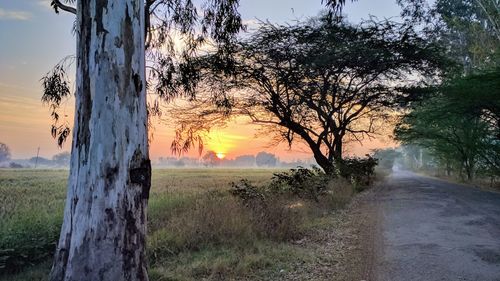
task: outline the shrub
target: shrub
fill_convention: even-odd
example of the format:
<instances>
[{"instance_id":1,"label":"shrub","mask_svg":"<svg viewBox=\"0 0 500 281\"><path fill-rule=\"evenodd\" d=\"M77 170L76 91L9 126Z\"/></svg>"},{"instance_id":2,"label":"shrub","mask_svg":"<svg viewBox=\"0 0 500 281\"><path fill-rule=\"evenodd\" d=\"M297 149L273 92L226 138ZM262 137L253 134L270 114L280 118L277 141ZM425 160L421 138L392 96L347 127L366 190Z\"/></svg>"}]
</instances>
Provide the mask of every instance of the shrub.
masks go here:
<instances>
[{"instance_id":1,"label":"shrub","mask_svg":"<svg viewBox=\"0 0 500 281\"><path fill-rule=\"evenodd\" d=\"M371 185L373 180L375 167L378 164L377 159L372 158L368 154L366 158L359 158L355 157L351 158L347 158L337 162L338 174L342 177L350 181L355 187L357 191L361 191L368 186Z\"/></svg>"},{"instance_id":2,"label":"shrub","mask_svg":"<svg viewBox=\"0 0 500 281\"><path fill-rule=\"evenodd\" d=\"M323 204L322 209L332 209L334 210L342 208L349 203L351 199L355 192L354 188L352 184L346 180L342 178L336 178L338 179L333 179L328 182L327 187L327 193L321 197L320 203Z\"/></svg>"},{"instance_id":3,"label":"shrub","mask_svg":"<svg viewBox=\"0 0 500 281\"><path fill-rule=\"evenodd\" d=\"M317 167L310 169L299 167L286 172L278 173L274 174L268 188L271 192L286 193L291 193L299 197L303 198L314 199L317 203L318 199L318 196L326 191L327 184L329 180L329 177Z\"/></svg>"},{"instance_id":4,"label":"shrub","mask_svg":"<svg viewBox=\"0 0 500 281\"><path fill-rule=\"evenodd\" d=\"M254 186L246 179L242 179L237 183L231 183L232 188L231 193L233 195L239 198L246 204L253 200L264 200L265 198L264 193L258 187Z\"/></svg>"},{"instance_id":5,"label":"shrub","mask_svg":"<svg viewBox=\"0 0 500 281\"><path fill-rule=\"evenodd\" d=\"M24 166L20 164L14 162L10 162L9 164L9 168L16 169L24 168Z\"/></svg>"},{"instance_id":6,"label":"shrub","mask_svg":"<svg viewBox=\"0 0 500 281\"><path fill-rule=\"evenodd\" d=\"M289 200L286 198L288 194L284 193L270 192L270 189L261 188L254 186L247 180L243 179L237 184L233 183L232 186L231 194L240 199L251 215L251 222L256 233L259 237L279 241L285 241L297 238L301 234L299 229L303 219L300 212L289 207Z\"/></svg>"},{"instance_id":7,"label":"shrub","mask_svg":"<svg viewBox=\"0 0 500 281\"><path fill-rule=\"evenodd\" d=\"M170 257L178 255L184 252L198 252L208 248L222 246L227 247L246 248L260 239L278 241L285 241L301 237L302 212L289 208L285 199L277 198L265 198L246 181L244 181L252 192L259 195L247 196L248 192L241 188L232 196L228 196L228 192L209 192L184 204L172 214L165 214L169 217L162 222L164 226L151 233L148 238L148 252L150 261L153 265L165 261Z\"/></svg>"}]
</instances>

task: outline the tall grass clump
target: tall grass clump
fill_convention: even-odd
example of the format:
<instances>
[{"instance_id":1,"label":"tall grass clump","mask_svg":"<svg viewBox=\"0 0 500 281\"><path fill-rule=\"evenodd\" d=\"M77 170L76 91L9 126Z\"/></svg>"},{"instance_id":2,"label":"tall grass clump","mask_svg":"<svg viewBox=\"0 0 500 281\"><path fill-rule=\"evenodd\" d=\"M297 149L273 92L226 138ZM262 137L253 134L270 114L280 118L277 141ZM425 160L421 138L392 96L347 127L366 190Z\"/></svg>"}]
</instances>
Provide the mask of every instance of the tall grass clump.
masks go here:
<instances>
[{"instance_id":1,"label":"tall grass clump","mask_svg":"<svg viewBox=\"0 0 500 281\"><path fill-rule=\"evenodd\" d=\"M257 239L268 239L276 241L284 241L299 237L300 233L299 227L301 221L299 213L288 208L283 204L268 204L261 201L253 201L249 206L226 192L209 192L204 195L196 198L169 214L165 214L162 220L163 227L151 233L149 237L149 253L152 264L158 263L171 257L187 251L197 252L210 247L221 247L246 248L252 245Z\"/></svg>"},{"instance_id":2,"label":"tall grass clump","mask_svg":"<svg viewBox=\"0 0 500 281\"><path fill-rule=\"evenodd\" d=\"M23 270L27 267L43 262L51 258L55 250L62 221L63 204L65 195L65 184L67 176L67 171L28 170L0 170L0 279L7 273L13 273Z\"/></svg>"},{"instance_id":3,"label":"tall grass clump","mask_svg":"<svg viewBox=\"0 0 500 281\"><path fill-rule=\"evenodd\" d=\"M0 273L17 272L28 266L37 264L51 258L54 253L62 221L62 214L56 214L50 215L37 213L36 211L31 211L11 218L8 222L2 222L0 229Z\"/></svg>"}]
</instances>

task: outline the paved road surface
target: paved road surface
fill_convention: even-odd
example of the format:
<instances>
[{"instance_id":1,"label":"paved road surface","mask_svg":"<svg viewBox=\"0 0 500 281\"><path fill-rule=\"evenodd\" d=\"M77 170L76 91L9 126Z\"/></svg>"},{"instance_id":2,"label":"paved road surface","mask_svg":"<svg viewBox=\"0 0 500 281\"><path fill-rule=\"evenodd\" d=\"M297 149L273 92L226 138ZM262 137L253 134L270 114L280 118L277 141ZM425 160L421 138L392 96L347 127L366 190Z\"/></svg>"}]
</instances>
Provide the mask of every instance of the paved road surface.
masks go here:
<instances>
[{"instance_id":1,"label":"paved road surface","mask_svg":"<svg viewBox=\"0 0 500 281\"><path fill-rule=\"evenodd\" d=\"M379 220L379 236L372 273L373 279L380 281L433 281L437 280L468 281L500 281L500 194L482 191L473 188L421 176L406 172L399 172L390 177L388 184L384 186L378 196Z\"/></svg>"}]
</instances>

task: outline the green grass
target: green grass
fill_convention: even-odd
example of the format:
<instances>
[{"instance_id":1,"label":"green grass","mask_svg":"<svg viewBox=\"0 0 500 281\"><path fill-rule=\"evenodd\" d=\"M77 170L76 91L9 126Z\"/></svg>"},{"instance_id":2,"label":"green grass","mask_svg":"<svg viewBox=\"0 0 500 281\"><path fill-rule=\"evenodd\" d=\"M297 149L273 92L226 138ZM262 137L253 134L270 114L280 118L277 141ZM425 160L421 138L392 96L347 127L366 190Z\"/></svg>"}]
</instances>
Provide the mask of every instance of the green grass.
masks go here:
<instances>
[{"instance_id":1,"label":"green grass","mask_svg":"<svg viewBox=\"0 0 500 281\"><path fill-rule=\"evenodd\" d=\"M312 258L307 253L299 248L287 243L275 243L262 241L258 241L252 245L242 248L222 246L223 247L211 247L195 252L185 252L180 254L176 258L154 267L150 271L150 280L154 281L167 280L200 280L204 278L211 280L276 280L282 271L289 271L291 264L301 261L306 262Z\"/></svg>"},{"instance_id":2,"label":"green grass","mask_svg":"<svg viewBox=\"0 0 500 281\"><path fill-rule=\"evenodd\" d=\"M232 183L244 178L257 185L265 185L277 170L261 169L162 169L153 171L152 186L148 214L148 250L151 280L232 280L270 280L294 261L307 260L307 254L288 241L300 238L306 230L314 225L312 218L321 216L325 209L336 208L352 195L351 191L333 195L318 204L291 198L276 199L273 204L246 206L228 192ZM16 281L33 280L45 280L50 267L50 261L58 238L64 204L68 170L0 170L0 279Z\"/></svg>"},{"instance_id":3,"label":"green grass","mask_svg":"<svg viewBox=\"0 0 500 281\"><path fill-rule=\"evenodd\" d=\"M7 170L0 170L0 269L21 268L44 261L50 258L59 234L65 196L65 186L68 171L55 171Z\"/></svg>"}]
</instances>

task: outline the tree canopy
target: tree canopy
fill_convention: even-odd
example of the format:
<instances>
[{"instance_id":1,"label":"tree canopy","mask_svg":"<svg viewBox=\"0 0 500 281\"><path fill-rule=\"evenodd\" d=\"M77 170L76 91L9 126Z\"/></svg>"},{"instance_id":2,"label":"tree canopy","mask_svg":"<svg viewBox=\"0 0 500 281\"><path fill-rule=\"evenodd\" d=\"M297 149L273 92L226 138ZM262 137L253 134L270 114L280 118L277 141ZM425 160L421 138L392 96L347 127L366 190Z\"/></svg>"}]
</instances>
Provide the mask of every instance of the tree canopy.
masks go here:
<instances>
[{"instance_id":1,"label":"tree canopy","mask_svg":"<svg viewBox=\"0 0 500 281\"><path fill-rule=\"evenodd\" d=\"M463 67L460 71L468 73L479 71L487 70L492 67L498 66L500 50L500 8L497 0L465 0L461 1L451 0L436 0L433 4L425 0L398 0L403 9L403 18L410 23L422 25L422 30L434 38L443 42L447 47L447 53L456 59Z\"/></svg>"},{"instance_id":2,"label":"tree canopy","mask_svg":"<svg viewBox=\"0 0 500 281\"><path fill-rule=\"evenodd\" d=\"M452 79L438 88L434 96L420 103L414 105L414 109L401 120L395 130L396 138L406 144L417 144L422 147L429 148L441 164L460 173L464 172L469 180L478 172L500 174L500 143L499 126L500 80L499 82L500 72L498 68L497 70L480 74Z\"/></svg>"},{"instance_id":3,"label":"tree canopy","mask_svg":"<svg viewBox=\"0 0 500 281\"><path fill-rule=\"evenodd\" d=\"M412 144L429 149L431 155L435 157L439 165L446 168L447 173L454 171L471 179L477 175L499 175L499 130L500 74L499 70L500 32L500 18L498 0L467 0L463 1L437 0L433 6L425 6L421 0L399 1L413 3L407 11L406 15L415 19L424 19L429 25L425 28L447 47L445 52L461 67L445 76L439 88L428 89L428 99L413 104L410 112L406 114L396 127L396 138L406 144ZM418 13L411 13L412 9Z\"/></svg>"}]
</instances>

